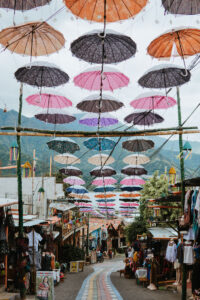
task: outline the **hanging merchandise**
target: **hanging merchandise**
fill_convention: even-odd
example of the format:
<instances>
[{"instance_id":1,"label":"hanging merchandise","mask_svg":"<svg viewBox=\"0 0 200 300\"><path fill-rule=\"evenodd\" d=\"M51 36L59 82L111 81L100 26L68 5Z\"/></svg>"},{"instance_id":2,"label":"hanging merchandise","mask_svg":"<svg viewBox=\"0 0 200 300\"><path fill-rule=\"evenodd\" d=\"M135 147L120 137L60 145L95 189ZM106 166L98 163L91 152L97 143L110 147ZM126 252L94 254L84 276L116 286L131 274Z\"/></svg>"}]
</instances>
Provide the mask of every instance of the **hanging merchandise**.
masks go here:
<instances>
[{"instance_id":1,"label":"hanging merchandise","mask_svg":"<svg viewBox=\"0 0 200 300\"><path fill-rule=\"evenodd\" d=\"M165 257L167 261L174 263L176 261L177 255L177 247L176 243L173 240L173 239L169 241L167 246L166 255Z\"/></svg>"},{"instance_id":2,"label":"hanging merchandise","mask_svg":"<svg viewBox=\"0 0 200 300\"><path fill-rule=\"evenodd\" d=\"M192 149L191 144L187 141L186 141L183 146L183 150L177 157L180 159L183 155L183 157L185 160L190 157L190 156L192 153Z\"/></svg>"},{"instance_id":3,"label":"hanging merchandise","mask_svg":"<svg viewBox=\"0 0 200 300\"><path fill-rule=\"evenodd\" d=\"M192 243L193 242L187 241L184 244L184 261L182 261L186 264L190 265L194 264L194 255Z\"/></svg>"},{"instance_id":4,"label":"hanging merchandise","mask_svg":"<svg viewBox=\"0 0 200 300\"><path fill-rule=\"evenodd\" d=\"M13 141L12 145L11 143L10 152L10 162L12 163L17 161L18 155L18 145L16 141Z\"/></svg>"},{"instance_id":5,"label":"hanging merchandise","mask_svg":"<svg viewBox=\"0 0 200 300\"><path fill-rule=\"evenodd\" d=\"M23 177L31 177L32 168L31 164L27 161L23 166L22 164L23 173Z\"/></svg>"}]
</instances>

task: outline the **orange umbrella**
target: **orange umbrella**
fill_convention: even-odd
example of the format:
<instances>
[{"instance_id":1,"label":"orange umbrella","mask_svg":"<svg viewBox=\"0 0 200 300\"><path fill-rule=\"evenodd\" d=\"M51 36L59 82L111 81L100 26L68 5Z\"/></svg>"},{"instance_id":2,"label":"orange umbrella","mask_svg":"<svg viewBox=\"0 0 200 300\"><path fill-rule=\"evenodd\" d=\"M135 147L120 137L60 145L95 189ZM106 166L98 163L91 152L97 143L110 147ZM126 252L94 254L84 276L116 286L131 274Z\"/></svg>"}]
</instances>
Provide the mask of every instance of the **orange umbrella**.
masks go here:
<instances>
[{"instance_id":1,"label":"orange umbrella","mask_svg":"<svg viewBox=\"0 0 200 300\"><path fill-rule=\"evenodd\" d=\"M24 55L33 56L37 57L38 56L48 55L58 51L64 46L65 42L64 36L58 31L45 22L32 22L17 26L11 27L3 29L0 33L0 42L5 48L13 52Z\"/></svg>"},{"instance_id":2,"label":"orange umbrella","mask_svg":"<svg viewBox=\"0 0 200 300\"><path fill-rule=\"evenodd\" d=\"M120 194L120 197L127 198L137 198L141 196L141 194L137 193L124 193Z\"/></svg>"},{"instance_id":3,"label":"orange umbrella","mask_svg":"<svg viewBox=\"0 0 200 300\"><path fill-rule=\"evenodd\" d=\"M106 22L113 22L122 20L130 18L134 16L140 12L147 4L148 0L139 0L141 1L135 0L106 0ZM80 18L97 22L104 22L104 0L64 0L66 5L72 12L74 14Z\"/></svg>"},{"instance_id":4,"label":"orange umbrella","mask_svg":"<svg viewBox=\"0 0 200 300\"><path fill-rule=\"evenodd\" d=\"M101 198L99 199L107 198L111 198L116 196L116 194L99 194L94 196L97 198Z\"/></svg>"}]
</instances>

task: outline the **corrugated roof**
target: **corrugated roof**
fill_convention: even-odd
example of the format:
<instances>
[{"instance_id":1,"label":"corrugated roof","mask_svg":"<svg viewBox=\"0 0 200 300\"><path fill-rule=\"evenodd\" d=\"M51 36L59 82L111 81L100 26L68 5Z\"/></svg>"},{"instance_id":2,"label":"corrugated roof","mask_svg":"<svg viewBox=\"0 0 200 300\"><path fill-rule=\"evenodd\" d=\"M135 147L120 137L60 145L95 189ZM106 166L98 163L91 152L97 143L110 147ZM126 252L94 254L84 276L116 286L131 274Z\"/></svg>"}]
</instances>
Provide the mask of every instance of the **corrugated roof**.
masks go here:
<instances>
[{"instance_id":1,"label":"corrugated roof","mask_svg":"<svg viewBox=\"0 0 200 300\"><path fill-rule=\"evenodd\" d=\"M154 239L163 239L178 238L178 233L174 230L171 228L154 227L150 228L148 230L152 235Z\"/></svg>"},{"instance_id":2,"label":"corrugated roof","mask_svg":"<svg viewBox=\"0 0 200 300\"><path fill-rule=\"evenodd\" d=\"M0 207L4 207L13 205L18 203L18 200L16 199L2 198L0 198Z\"/></svg>"}]
</instances>

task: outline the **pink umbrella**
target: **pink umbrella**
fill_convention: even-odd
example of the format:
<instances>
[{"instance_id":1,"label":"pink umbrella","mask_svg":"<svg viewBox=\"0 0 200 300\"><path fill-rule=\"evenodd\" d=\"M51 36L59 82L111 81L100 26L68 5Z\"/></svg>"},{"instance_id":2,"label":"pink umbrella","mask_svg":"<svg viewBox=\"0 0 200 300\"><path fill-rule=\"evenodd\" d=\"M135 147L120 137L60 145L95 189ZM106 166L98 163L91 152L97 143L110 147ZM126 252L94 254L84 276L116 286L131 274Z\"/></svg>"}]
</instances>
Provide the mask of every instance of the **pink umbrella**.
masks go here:
<instances>
[{"instance_id":1,"label":"pink umbrella","mask_svg":"<svg viewBox=\"0 0 200 300\"><path fill-rule=\"evenodd\" d=\"M126 203L121 203L120 205L128 207L137 207L140 205L137 203L130 203L124 202Z\"/></svg>"},{"instance_id":2,"label":"pink umbrella","mask_svg":"<svg viewBox=\"0 0 200 300\"><path fill-rule=\"evenodd\" d=\"M92 181L92 184L98 186L112 185L113 184L117 182L117 180L111 177L97 177L96 179Z\"/></svg>"},{"instance_id":3,"label":"pink umbrella","mask_svg":"<svg viewBox=\"0 0 200 300\"><path fill-rule=\"evenodd\" d=\"M125 185L131 186L136 185L141 185L145 184L145 181L142 179L138 177L134 176L129 176L120 181L120 184Z\"/></svg>"},{"instance_id":4,"label":"pink umbrella","mask_svg":"<svg viewBox=\"0 0 200 300\"><path fill-rule=\"evenodd\" d=\"M72 102L64 96L53 94L41 93L43 94L37 94L31 95L26 98L26 100L29 104L44 108L62 108L72 106Z\"/></svg>"},{"instance_id":5,"label":"pink umbrella","mask_svg":"<svg viewBox=\"0 0 200 300\"><path fill-rule=\"evenodd\" d=\"M102 207L113 207L117 204L111 203L105 203L107 204L103 203L99 203L99 205L97 206Z\"/></svg>"},{"instance_id":6,"label":"pink umbrella","mask_svg":"<svg viewBox=\"0 0 200 300\"><path fill-rule=\"evenodd\" d=\"M92 204L90 203L79 202L75 202L76 207L77 206L88 207L92 207Z\"/></svg>"},{"instance_id":7,"label":"pink umbrella","mask_svg":"<svg viewBox=\"0 0 200 300\"><path fill-rule=\"evenodd\" d=\"M104 68L103 77L103 90L108 91L112 91L115 89L121 88L127 86L129 83L129 78L122 73L117 70L113 68ZM101 80L101 70L94 68L93 69L87 70L87 71L80 74L74 78L74 83L75 85L88 90L100 90Z\"/></svg>"},{"instance_id":8,"label":"pink umbrella","mask_svg":"<svg viewBox=\"0 0 200 300\"><path fill-rule=\"evenodd\" d=\"M149 110L154 109L167 109L175 105L176 105L176 101L174 98L164 95L160 95L149 93L145 93L136 99L131 102L130 103L131 106L136 109L145 109Z\"/></svg>"},{"instance_id":9,"label":"pink umbrella","mask_svg":"<svg viewBox=\"0 0 200 300\"><path fill-rule=\"evenodd\" d=\"M82 179L76 176L71 176L66 178L62 181L65 183L67 183L71 185L81 185L85 184L85 181Z\"/></svg>"},{"instance_id":10,"label":"pink umbrella","mask_svg":"<svg viewBox=\"0 0 200 300\"><path fill-rule=\"evenodd\" d=\"M93 209L91 208L80 208L80 212L93 212Z\"/></svg>"}]
</instances>

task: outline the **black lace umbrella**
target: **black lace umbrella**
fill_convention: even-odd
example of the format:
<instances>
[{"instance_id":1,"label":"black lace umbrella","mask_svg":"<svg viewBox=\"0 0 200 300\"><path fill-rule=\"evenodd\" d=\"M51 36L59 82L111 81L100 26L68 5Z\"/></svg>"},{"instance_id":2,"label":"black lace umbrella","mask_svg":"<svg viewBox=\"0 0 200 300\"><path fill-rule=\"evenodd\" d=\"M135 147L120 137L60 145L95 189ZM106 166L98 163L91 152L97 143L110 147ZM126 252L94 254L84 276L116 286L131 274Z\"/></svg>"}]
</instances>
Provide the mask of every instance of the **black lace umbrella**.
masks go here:
<instances>
[{"instance_id":1,"label":"black lace umbrella","mask_svg":"<svg viewBox=\"0 0 200 300\"><path fill-rule=\"evenodd\" d=\"M71 45L71 50L74 55L79 58L87 62L99 64L103 63L102 62L103 51L104 53L104 64L108 64L121 62L130 58L135 55L136 51L136 44L130 37L120 34L111 33L107 33L105 37L100 31L95 33L91 33L80 37L74 41ZM104 41L104 47L101 46Z\"/></svg>"},{"instance_id":2,"label":"black lace umbrella","mask_svg":"<svg viewBox=\"0 0 200 300\"><path fill-rule=\"evenodd\" d=\"M70 176L81 176L83 174L81 170L79 168L71 166L67 166L67 167L60 169L59 172L65 175Z\"/></svg>"},{"instance_id":3,"label":"black lace umbrella","mask_svg":"<svg viewBox=\"0 0 200 300\"><path fill-rule=\"evenodd\" d=\"M148 126L152 125L156 123L160 123L164 121L164 119L158 114L153 113L149 111L144 111L146 112L141 112L133 113L127 116L124 120L128 123L132 123L134 125L144 125Z\"/></svg>"},{"instance_id":4,"label":"black lace umbrella","mask_svg":"<svg viewBox=\"0 0 200 300\"><path fill-rule=\"evenodd\" d=\"M125 167L121 170L121 174L122 173L126 175L130 175L128 176L134 175L138 176L142 175L146 175L147 174L147 170L141 166L139 165L131 166L133 165L129 165Z\"/></svg>"},{"instance_id":5,"label":"black lace umbrella","mask_svg":"<svg viewBox=\"0 0 200 300\"><path fill-rule=\"evenodd\" d=\"M17 10L23 11L28 10L30 10L36 8L40 6L43 6L50 3L52 1L50 0L1 0L0 3L0 7L3 8L13 9L14 11Z\"/></svg>"},{"instance_id":6,"label":"black lace umbrella","mask_svg":"<svg viewBox=\"0 0 200 300\"><path fill-rule=\"evenodd\" d=\"M90 170L90 175L93 176L98 177L111 176L116 175L116 171L111 167L107 166L102 167L104 168L100 167L98 167L94 168L91 172Z\"/></svg>"},{"instance_id":7,"label":"black lace umbrella","mask_svg":"<svg viewBox=\"0 0 200 300\"><path fill-rule=\"evenodd\" d=\"M40 113L35 115L35 118L41 121L42 121L53 124L63 124L72 122L76 120L77 119L73 116L71 116L66 114L58 113Z\"/></svg>"},{"instance_id":8,"label":"black lace umbrella","mask_svg":"<svg viewBox=\"0 0 200 300\"><path fill-rule=\"evenodd\" d=\"M172 14L191 15L193 15L200 14L200 0L162 0L162 3L166 11Z\"/></svg>"},{"instance_id":9,"label":"black lace umbrella","mask_svg":"<svg viewBox=\"0 0 200 300\"><path fill-rule=\"evenodd\" d=\"M68 138L64 137L58 137L51 140L47 143L47 144L49 148L61 154L68 152L70 153L74 153L79 150L80 150L80 148L78 144L72 140Z\"/></svg>"},{"instance_id":10,"label":"black lace umbrella","mask_svg":"<svg viewBox=\"0 0 200 300\"><path fill-rule=\"evenodd\" d=\"M103 113L108 112L115 111L119 109L124 105L123 103L118 101L112 97L110 96L106 96L104 95L100 101L98 95L93 95L95 96L90 96L88 97L84 100L77 104L77 108L83 111L95 113Z\"/></svg>"},{"instance_id":11,"label":"black lace umbrella","mask_svg":"<svg viewBox=\"0 0 200 300\"><path fill-rule=\"evenodd\" d=\"M139 139L136 139L132 140L128 140L123 142L122 145L123 148L131 152L143 152L148 150L154 147L154 142L150 140Z\"/></svg>"}]
</instances>

